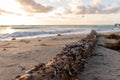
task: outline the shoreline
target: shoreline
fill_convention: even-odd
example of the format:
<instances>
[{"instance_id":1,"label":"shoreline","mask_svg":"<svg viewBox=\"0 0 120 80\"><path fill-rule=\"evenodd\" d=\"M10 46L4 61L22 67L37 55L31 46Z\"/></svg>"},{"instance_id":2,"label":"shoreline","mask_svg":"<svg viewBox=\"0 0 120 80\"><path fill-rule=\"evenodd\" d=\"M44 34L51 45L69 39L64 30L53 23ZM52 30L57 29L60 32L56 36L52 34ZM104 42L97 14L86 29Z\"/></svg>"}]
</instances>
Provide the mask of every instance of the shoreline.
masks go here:
<instances>
[{"instance_id":1,"label":"shoreline","mask_svg":"<svg viewBox=\"0 0 120 80\"><path fill-rule=\"evenodd\" d=\"M6 39L1 39L0 41L10 41L14 38L18 40L25 39L29 39L40 38L53 37L51 36L55 37L53 36L58 36L58 34L47 34L43 35L34 36L22 37L18 38L20 37L13 37ZM82 32L70 33L61 33L60 35L68 36L71 35L83 35L81 34L86 35L90 33L90 31L86 31L88 32L84 32L80 33ZM98 34L107 34L116 33L120 33L120 30L114 31L115 30L111 31L98 31Z\"/></svg>"}]
</instances>

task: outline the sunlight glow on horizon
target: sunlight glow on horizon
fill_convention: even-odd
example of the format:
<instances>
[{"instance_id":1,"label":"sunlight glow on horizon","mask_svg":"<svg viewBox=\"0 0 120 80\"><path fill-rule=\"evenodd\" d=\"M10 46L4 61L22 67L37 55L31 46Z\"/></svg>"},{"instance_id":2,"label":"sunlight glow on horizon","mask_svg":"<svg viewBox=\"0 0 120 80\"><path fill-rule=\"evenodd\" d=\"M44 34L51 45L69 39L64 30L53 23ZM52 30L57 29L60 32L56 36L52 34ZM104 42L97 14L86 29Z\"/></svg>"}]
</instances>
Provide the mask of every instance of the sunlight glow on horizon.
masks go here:
<instances>
[{"instance_id":1,"label":"sunlight glow on horizon","mask_svg":"<svg viewBox=\"0 0 120 80\"><path fill-rule=\"evenodd\" d=\"M77 25L81 24L79 25L85 24L83 25L92 24L112 24L119 23L120 21L120 5L117 5L117 3L120 3L120 1L118 0L115 1L117 2L112 5L112 2L111 5L113 6L107 6L108 5L108 2L103 0L93 0L87 2L87 0L86 0L83 4L81 0L74 0L68 1L70 0L61 1L63 0L49 0L45 1L33 0L26 0L28 1L20 0L4 0L0 2L0 25L22 25L20 24L27 25ZM108 7L101 9L104 11L99 10L98 7L97 6L103 7L101 5L101 2L103 1L105 2L104 5ZM82 6L78 3L81 2ZM114 12L116 9L116 13L111 13ZM88 6L89 4L94 6ZM95 12L98 11L99 13L99 14ZM55 5L58 4L60 5ZM89 7L84 7L87 6ZM96 11L93 10L95 9ZM46 1L46 5L45 3ZM96 10L97 8L98 10ZM64 5L65 4L67 5ZM52 7L53 6L55 7ZM84 11L85 10L87 11ZM91 11L88 11L89 10ZM82 17L83 16L85 17Z\"/></svg>"},{"instance_id":2,"label":"sunlight glow on horizon","mask_svg":"<svg viewBox=\"0 0 120 80\"><path fill-rule=\"evenodd\" d=\"M11 27L8 27L2 30L0 30L0 33L4 34L8 34L16 32L14 31L16 30L9 28Z\"/></svg>"}]
</instances>

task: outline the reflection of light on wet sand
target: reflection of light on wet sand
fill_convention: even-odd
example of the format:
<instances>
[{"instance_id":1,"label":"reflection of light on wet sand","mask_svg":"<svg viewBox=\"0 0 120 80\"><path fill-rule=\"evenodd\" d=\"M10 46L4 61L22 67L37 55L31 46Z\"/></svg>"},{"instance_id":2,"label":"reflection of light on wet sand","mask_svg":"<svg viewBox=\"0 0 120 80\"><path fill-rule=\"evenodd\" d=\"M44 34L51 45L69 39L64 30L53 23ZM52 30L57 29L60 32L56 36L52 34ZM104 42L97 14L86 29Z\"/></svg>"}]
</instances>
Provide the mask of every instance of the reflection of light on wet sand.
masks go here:
<instances>
[{"instance_id":1,"label":"reflection of light on wet sand","mask_svg":"<svg viewBox=\"0 0 120 80\"><path fill-rule=\"evenodd\" d=\"M8 33L8 34L16 32L14 31L16 30L9 28L11 27L8 27L2 30L0 30L1 35L2 34L4 34Z\"/></svg>"}]
</instances>

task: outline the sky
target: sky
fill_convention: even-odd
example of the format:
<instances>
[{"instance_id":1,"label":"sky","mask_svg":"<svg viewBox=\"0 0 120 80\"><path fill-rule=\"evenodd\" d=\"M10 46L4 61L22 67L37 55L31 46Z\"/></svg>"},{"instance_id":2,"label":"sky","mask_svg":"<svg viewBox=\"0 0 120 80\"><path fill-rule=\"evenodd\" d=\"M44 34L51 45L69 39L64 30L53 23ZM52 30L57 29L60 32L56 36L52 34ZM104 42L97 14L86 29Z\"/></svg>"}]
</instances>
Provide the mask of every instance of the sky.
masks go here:
<instances>
[{"instance_id":1,"label":"sky","mask_svg":"<svg viewBox=\"0 0 120 80\"><path fill-rule=\"evenodd\" d=\"M0 25L96 25L111 24L120 23L120 0L0 0Z\"/></svg>"}]
</instances>

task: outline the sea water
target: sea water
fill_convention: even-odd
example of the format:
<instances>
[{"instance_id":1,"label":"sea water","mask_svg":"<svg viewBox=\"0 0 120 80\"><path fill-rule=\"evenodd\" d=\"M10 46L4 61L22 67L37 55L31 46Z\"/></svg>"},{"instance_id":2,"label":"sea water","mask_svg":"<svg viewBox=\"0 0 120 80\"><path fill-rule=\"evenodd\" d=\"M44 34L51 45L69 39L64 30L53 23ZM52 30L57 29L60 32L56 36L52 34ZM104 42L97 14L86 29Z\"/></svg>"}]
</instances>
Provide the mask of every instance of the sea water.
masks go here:
<instances>
[{"instance_id":1,"label":"sea water","mask_svg":"<svg viewBox=\"0 0 120 80\"><path fill-rule=\"evenodd\" d=\"M98 32L113 32L120 31L120 26L116 27L113 25L4 25L0 26L0 40L8 40L12 38L19 38L17 39L24 38L29 38L38 37L53 36L59 34L79 34L88 33L92 30L96 30Z\"/></svg>"}]
</instances>

